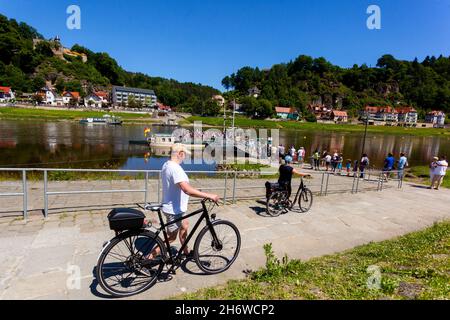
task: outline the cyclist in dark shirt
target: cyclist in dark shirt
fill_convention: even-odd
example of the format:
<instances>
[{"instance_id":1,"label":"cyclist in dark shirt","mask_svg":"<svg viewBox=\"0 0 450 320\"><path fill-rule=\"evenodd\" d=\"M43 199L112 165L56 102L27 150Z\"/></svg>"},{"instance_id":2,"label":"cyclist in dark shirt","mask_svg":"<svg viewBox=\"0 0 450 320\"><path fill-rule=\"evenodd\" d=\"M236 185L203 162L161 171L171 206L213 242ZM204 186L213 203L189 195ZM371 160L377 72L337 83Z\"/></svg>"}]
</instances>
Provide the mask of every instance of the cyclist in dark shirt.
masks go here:
<instances>
[{"instance_id":1,"label":"cyclist in dark shirt","mask_svg":"<svg viewBox=\"0 0 450 320\"><path fill-rule=\"evenodd\" d=\"M288 192L288 197L290 197L292 188L291 187L291 183L293 174L295 174L301 176L309 176L309 174L305 174L298 171L290 165L292 161L293 160L291 156L285 156L284 161L285 159L285 163L280 166L279 169L279 173L280 175L278 180L278 184L282 187L286 188Z\"/></svg>"}]
</instances>

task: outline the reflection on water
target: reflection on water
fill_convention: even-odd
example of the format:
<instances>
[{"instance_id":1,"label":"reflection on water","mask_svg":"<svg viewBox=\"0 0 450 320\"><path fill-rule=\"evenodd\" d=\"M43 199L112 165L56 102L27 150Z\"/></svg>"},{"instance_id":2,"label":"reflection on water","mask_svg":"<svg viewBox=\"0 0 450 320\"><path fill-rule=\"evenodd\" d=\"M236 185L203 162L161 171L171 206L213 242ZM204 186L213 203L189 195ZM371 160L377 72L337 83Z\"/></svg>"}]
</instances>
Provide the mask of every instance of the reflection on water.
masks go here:
<instances>
[{"instance_id":1,"label":"reflection on water","mask_svg":"<svg viewBox=\"0 0 450 320\"><path fill-rule=\"evenodd\" d=\"M144 145L135 145L129 144L129 140L142 140L145 125L130 125L116 126L94 125L82 125L77 122L60 122L18 121L0 120L0 165L4 167L53 167L98 168L148 169L160 169L163 163L167 159L164 150L156 150L148 156L149 148ZM368 134L366 145L366 151L371 159L371 163L376 166L381 166L386 153L393 151L396 156L402 151L406 153L411 165L426 165L432 156L442 153L450 154L450 137L427 137L376 135ZM322 131L302 131L280 130L280 142L286 146L305 147L308 156L317 148L334 152L334 150L342 151L345 158L356 159L360 154L363 133L338 133ZM185 169L194 170L214 170L215 164L193 164L185 164Z\"/></svg>"}]
</instances>

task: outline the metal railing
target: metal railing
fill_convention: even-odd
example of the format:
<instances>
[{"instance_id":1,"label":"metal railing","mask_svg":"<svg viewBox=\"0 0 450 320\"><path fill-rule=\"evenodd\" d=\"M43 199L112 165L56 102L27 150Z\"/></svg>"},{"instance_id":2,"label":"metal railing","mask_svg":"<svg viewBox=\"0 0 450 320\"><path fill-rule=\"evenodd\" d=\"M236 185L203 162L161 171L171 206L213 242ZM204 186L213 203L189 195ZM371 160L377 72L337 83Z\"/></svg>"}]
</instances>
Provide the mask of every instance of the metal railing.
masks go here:
<instances>
[{"instance_id":1,"label":"metal railing","mask_svg":"<svg viewBox=\"0 0 450 320\"><path fill-rule=\"evenodd\" d=\"M49 208L49 197L62 195L115 193L143 193L143 203L148 203L149 187L149 180L156 180L156 201L161 202L161 170L83 169L39 168L0 168L0 171L21 172L22 176L22 192L0 193L0 197L19 196L23 197L23 218L28 218L28 205L27 172L43 172L43 181L44 217L48 218ZM385 172L381 170L369 170L363 173L359 172L351 172L349 177L344 171L337 173L324 171L304 170L312 175L313 179L304 180L306 184L316 195L325 196L330 193L343 192L357 193L366 190L382 191L385 186L386 177L398 182L397 187L401 189L403 180L403 171L395 171ZM216 176L223 175L223 186L221 183L210 186L198 186L197 188L203 191L221 191L224 205L229 201L234 204L238 198L255 198L265 195L265 187L263 179L274 180L275 171L185 171L189 175L207 175L203 177L193 178L194 185L196 180L206 179L201 182L212 181L220 181ZM55 191L49 190L49 172L124 173L140 175L143 179L135 178L142 181L142 188L134 189L119 189L73 190ZM294 177L292 187L294 191L298 186L299 180ZM240 180L246 181L257 181L257 183L241 185ZM261 193L254 194L249 190L262 190ZM239 196L240 191L247 193L244 197ZM158 179L150 179L150 175L155 175ZM231 179L231 186L228 185Z\"/></svg>"}]
</instances>

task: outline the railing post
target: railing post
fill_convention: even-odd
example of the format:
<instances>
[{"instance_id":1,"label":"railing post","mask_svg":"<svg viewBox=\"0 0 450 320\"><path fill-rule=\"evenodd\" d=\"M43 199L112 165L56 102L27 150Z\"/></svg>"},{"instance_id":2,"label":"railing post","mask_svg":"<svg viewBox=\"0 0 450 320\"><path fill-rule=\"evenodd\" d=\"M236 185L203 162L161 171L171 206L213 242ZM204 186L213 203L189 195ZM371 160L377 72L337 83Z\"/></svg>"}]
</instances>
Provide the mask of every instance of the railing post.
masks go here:
<instances>
[{"instance_id":1,"label":"railing post","mask_svg":"<svg viewBox=\"0 0 450 320\"><path fill-rule=\"evenodd\" d=\"M358 192L359 185L360 175L358 174L356 182L356 188L355 193L359 193Z\"/></svg>"},{"instance_id":2,"label":"railing post","mask_svg":"<svg viewBox=\"0 0 450 320\"><path fill-rule=\"evenodd\" d=\"M354 193L355 185L356 176L354 174L352 184L352 189L351 193L353 194Z\"/></svg>"},{"instance_id":3,"label":"railing post","mask_svg":"<svg viewBox=\"0 0 450 320\"><path fill-rule=\"evenodd\" d=\"M47 218L48 216L48 183L47 174L47 170L44 170L44 217Z\"/></svg>"},{"instance_id":4,"label":"railing post","mask_svg":"<svg viewBox=\"0 0 450 320\"><path fill-rule=\"evenodd\" d=\"M381 175L378 176L377 187L377 191L382 191L380 190L381 180Z\"/></svg>"},{"instance_id":5,"label":"railing post","mask_svg":"<svg viewBox=\"0 0 450 320\"><path fill-rule=\"evenodd\" d=\"M384 190L383 189L384 179L384 175L383 170L380 175L381 184L380 187L380 191Z\"/></svg>"},{"instance_id":6,"label":"railing post","mask_svg":"<svg viewBox=\"0 0 450 320\"><path fill-rule=\"evenodd\" d=\"M325 173L322 173L321 186L320 192L320 196L322 196L323 186L324 181L324 177Z\"/></svg>"},{"instance_id":7,"label":"railing post","mask_svg":"<svg viewBox=\"0 0 450 320\"><path fill-rule=\"evenodd\" d=\"M224 185L224 189L223 204L226 205L226 196L227 186L227 182L228 170L225 174Z\"/></svg>"},{"instance_id":8,"label":"railing post","mask_svg":"<svg viewBox=\"0 0 450 320\"><path fill-rule=\"evenodd\" d=\"M327 174L326 184L325 195L326 196L327 195L329 180L330 174Z\"/></svg>"},{"instance_id":9,"label":"railing post","mask_svg":"<svg viewBox=\"0 0 450 320\"><path fill-rule=\"evenodd\" d=\"M233 182L232 198L232 200L233 205L236 201L235 200L236 184L237 173L238 172L234 171Z\"/></svg>"},{"instance_id":10,"label":"railing post","mask_svg":"<svg viewBox=\"0 0 450 320\"><path fill-rule=\"evenodd\" d=\"M26 220L28 218L27 207L27 181L26 170L21 171L23 175L22 179L23 185L23 218Z\"/></svg>"},{"instance_id":11,"label":"railing post","mask_svg":"<svg viewBox=\"0 0 450 320\"><path fill-rule=\"evenodd\" d=\"M158 201L156 202L160 203L161 202L160 191L161 175L161 171L158 172L158 178L157 189Z\"/></svg>"},{"instance_id":12,"label":"railing post","mask_svg":"<svg viewBox=\"0 0 450 320\"><path fill-rule=\"evenodd\" d=\"M147 200L148 186L148 171L146 171L145 174L144 188L145 192L144 201L144 205L147 204Z\"/></svg>"}]
</instances>

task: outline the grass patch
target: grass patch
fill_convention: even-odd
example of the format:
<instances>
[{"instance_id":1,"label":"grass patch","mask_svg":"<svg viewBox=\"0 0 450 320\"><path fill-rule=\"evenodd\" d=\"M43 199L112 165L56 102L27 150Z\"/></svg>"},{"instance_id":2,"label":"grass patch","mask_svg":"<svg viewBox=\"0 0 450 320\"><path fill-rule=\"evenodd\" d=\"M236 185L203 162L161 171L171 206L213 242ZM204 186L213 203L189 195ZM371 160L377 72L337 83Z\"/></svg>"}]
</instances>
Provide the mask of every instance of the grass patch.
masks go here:
<instances>
[{"instance_id":1,"label":"grass patch","mask_svg":"<svg viewBox=\"0 0 450 320\"><path fill-rule=\"evenodd\" d=\"M121 117L123 121L154 121L149 114L128 113L120 112L95 111L83 110L70 110L66 109L58 110L50 110L34 108L6 107L2 107L0 110L0 119L29 119L33 120L37 119L42 120L78 120L89 117L102 117L107 114L113 115Z\"/></svg>"},{"instance_id":2,"label":"grass patch","mask_svg":"<svg viewBox=\"0 0 450 320\"><path fill-rule=\"evenodd\" d=\"M311 130L324 131L351 132L364 132L364 125L340 124L306 123L294 121L275 121L250 119L243 117L238 117L234 120L237 127L248 128L284 129L300 130L307 131ZM368 126L368 132L373 133L385 134L402 135L427 136L450 136L450 129L420 128L408 128L384 126ZM206 117L192 116L186 119L185 124L192 123L195 121L202 121L203 124L212 126L223 127L223 118L214 118Z\"/></svg>"},{"instance_id":3,"label":"grass patch","mask_svg":"<svg viewBox=\"0 0 450 320\"><path fill-rule=\"evenodd\" d=\"M280 260L274 253L270 244L265 244L266 263L265 268L252 272L246 280L230 281L225 286L203 289L194 293L181 295L176 299L450 299L450 220L432 226L424 230L386 241L364 245L340 253L312 259L308 261L290 260L285 256ZM381 277L376 276L378 271Z\"/></svg>"}]
</instances>

